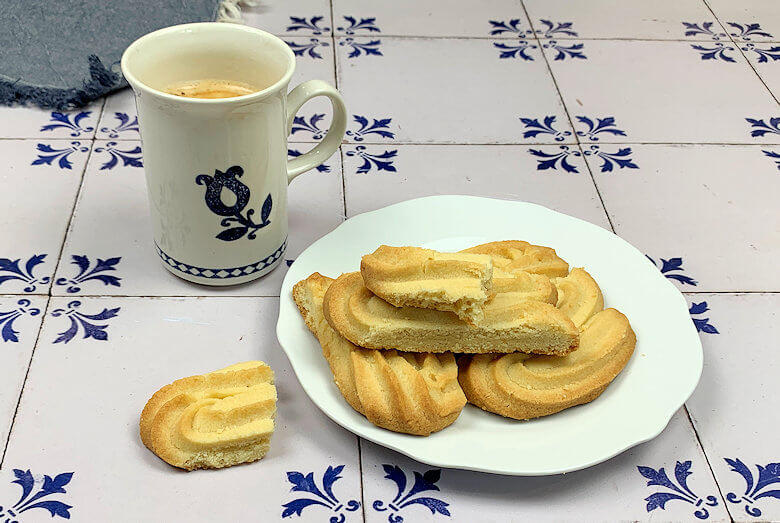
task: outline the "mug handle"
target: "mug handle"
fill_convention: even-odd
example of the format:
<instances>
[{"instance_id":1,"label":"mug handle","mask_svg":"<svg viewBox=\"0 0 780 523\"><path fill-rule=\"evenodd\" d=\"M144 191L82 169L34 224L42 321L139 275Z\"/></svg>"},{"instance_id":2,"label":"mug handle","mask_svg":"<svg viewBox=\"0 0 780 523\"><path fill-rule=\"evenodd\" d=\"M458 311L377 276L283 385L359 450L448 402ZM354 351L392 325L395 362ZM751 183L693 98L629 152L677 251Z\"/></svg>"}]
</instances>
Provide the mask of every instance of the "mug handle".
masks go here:
<instances>
[{"instance_id":1,"label":"mug handle","mask_svg":"<svg viewBox=\"0 0 780 523\"><path fill-rule=\"evenodd\" d=\"M287 111L287 134L291 132L294 118L301 106L307 101L317 96L325 96L330 100L333 110L333 119L330 127L322 141L309 151L287 162L288 183L300 174L324 163L330 156L336 152L342 141L346 130L347 122L347 112L343 99L338 91L328 83L320 80L309 80L297 86L288 94Z\"/></svg>"}]
</instances>

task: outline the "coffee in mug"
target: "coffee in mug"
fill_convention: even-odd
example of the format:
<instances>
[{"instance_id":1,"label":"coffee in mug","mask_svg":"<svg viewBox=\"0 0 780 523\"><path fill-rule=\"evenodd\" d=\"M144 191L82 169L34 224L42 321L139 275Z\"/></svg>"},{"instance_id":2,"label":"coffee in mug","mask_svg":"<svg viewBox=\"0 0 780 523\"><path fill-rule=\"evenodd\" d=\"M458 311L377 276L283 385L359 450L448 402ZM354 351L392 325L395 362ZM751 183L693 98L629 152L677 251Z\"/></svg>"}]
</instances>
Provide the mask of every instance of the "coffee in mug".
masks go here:
<instances>
[{"instance_id":1,"label":"coffee in mug","mask_svg":"<svg viewBox=\"0 0 780 523\"><path fill-rule=\"evenodd\" d=\"M208 99L229 98L247 95L264 89L268 86L256 87L244 82L227 80L213 79L202 79L198 80L190 80L173 83L162 90L166 93L182 97L193 98Z\"/></svg>"}]
</instances>

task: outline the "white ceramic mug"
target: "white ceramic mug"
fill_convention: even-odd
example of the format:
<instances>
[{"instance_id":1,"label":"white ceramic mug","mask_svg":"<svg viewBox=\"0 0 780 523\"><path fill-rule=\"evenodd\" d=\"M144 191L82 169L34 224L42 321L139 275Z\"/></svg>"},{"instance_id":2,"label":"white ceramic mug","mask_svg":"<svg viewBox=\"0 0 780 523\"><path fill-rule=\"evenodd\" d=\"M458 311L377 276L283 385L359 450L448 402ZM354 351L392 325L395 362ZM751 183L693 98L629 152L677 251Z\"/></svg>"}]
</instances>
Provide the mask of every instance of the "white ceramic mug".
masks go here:
<instances>
[{"instance_id":1,"label":"white ceramic mug","mask_svg":"<svg viewBox=\"0 0 780 523\"><path fill-rule=\"evenodd\" d=\"M295 68L294 54L282 40L266 32L240 25L219 23L198 23L169 27L143 36L129 46L121 60L123 74L135 92L154 235L158 254L169 271L187 280L210 285L230 285L253 280L271 271L281 261L287 244L287 184L296 176L323 163L336 151L345 133L347 115L343 99L331 85L319 80L306 81L287 94L288 84ZM287 140L296 112L308 100L317 96L327 96L333 105L333 121L325 138L309 152L287 161ZM266 87L249 95L216 99L185 98L163 92L170 84L201 79L219 79Z\"/></svg>"}]
</instances>

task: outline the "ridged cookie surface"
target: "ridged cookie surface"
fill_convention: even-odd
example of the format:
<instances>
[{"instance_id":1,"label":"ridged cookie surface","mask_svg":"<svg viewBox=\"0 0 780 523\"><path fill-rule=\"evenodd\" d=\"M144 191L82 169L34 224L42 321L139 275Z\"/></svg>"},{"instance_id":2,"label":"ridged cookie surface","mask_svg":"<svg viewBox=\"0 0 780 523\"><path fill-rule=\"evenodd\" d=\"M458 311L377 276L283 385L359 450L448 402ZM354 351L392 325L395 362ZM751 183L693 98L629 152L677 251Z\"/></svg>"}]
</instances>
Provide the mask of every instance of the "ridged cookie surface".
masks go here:
<instances>
[{"instance_id":1,"label":"ridged cookie surface","mask_svg":"<svg viewBox=\"0 0 780 523\"><path fill-rule=\"evenodd\" d=\"M453 353L433 354L400 353L393 350L372 350L359 347L346 340L330 327L323 315L323 301L327 290L334 280L315 273L293 286L293 297L308 327L318 339L333 374L335 383L348 403L375 425L392 431L417 435L427 435L442 429L453 423L467 402L457 380L457 366Z\"/></svg>"},{"instance_id":2,"label":"ridged cookie surface","mask_svg":"<svg viewBox=\"0 0 780 523\"><path fill-rule=\"evenodd\" d=\"M142 412L140 422L140 434L143 444L170 465L188 470L225 467L260 459L267 453L274 428L274 418L276 410L276 391L273 372L264 362L249 361L206 374L181 379L163 387L150 398Z\"/></svg>"},{"instance_id":3,"label":"ridged cookie surface","mask_svg":"<svg viewBox=\"0 0 780 523\"><path fill-rule=\"evenodd\" d=\"M636 338L626 317L615 309L606 309L596 314L584 324L579 349L564 357L540 356L531 356L520 354L496 355L487 354L460 358L459 363L459 380L470 403L488 411L516 419L528 419L552 414L573 406L590 402L600 395L628 362L634 349Z\"/></svg>"},{"instance_id":4,"label":"ridged cookie surface","mask_svg":"<svg viewBox=\"0 0 780 523\"><path fill-rule=\"evenodd\" d=\"M565 277L568 273L568 263L558 257L554 249L542 246L534 245L524 241L512 240L507 240L483 244L461 251L465 253L483 254L490 255L495 269L499 269L509 272L520 270L535 274L540 274L551 278L556 277Z\"/></svg>"},{"instance_id":5,"label":"ridged cookie surface","mask_svg":"<svg viewBox=\"0 0 780 523\"><path fill-rule=\"evenodd\" d=\"M373 253L362 257L361 272L365 286L375 294L396 307L406 306L454 312L459 318L470 323L480 322L484 315L482 309L490 294L493 268L490 256L479 254L457 253L444 253L417 247L393 247L382 245Z\"/></svg>"},{"instance_id":6,"label":"ridged cookie surface","mask_svg":"<svg viewBox=\"0 0 780 523\"><path fill-rule=\"evenodd\" d=\"M413 352L441 352L450 351L459 353L516 352L563 355L577 348L579 332L570 319L552 304L534 300L519 300L511 293L498 293L484 307L485 317L477 326L470 326L449 312L408 307L397 308L376 296L364 286L360 273L349 273L341 276L331 284L325 296L324 315L331 327L344 337L359 346L380 349L394 349ZM529 285L541 284L542 279L529 278Z\"/></svg>"}]
</instances>

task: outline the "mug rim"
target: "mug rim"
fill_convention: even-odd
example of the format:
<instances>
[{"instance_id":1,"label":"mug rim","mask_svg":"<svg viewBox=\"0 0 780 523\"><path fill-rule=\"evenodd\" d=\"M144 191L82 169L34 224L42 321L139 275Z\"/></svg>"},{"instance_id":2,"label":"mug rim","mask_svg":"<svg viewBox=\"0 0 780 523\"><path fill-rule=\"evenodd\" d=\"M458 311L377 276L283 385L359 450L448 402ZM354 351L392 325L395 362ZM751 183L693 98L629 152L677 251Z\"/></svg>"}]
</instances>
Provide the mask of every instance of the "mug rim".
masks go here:
<instances>
[{"instance_id":1,"label":"mug rim","mask_svg":"<svg viewBox=\"0 0 780 523\"><path fill-rule=\"evenodd\" d=\"M280 90L288 84L294 72L296 63L294 53L286 43L275 35L256 28L236 24L215 22L199 22L195 23L179 24L159 29L139 37L126 48L122 55L120 63L122 74L132 88L142 90L158 97L172 102L199 105L220 105L241 104L261 99ZM284 52L288 59L287 69L279 80L264 89L249 94L226 98L218 98L206 99L176 96L152 87L138 79L128 68L129 54L139 46L151 40L170 33L180 33L194 29L210 31L216 30L223 31L241 31L253 34L274 42Z\"/></svg>"}]
</instances>

